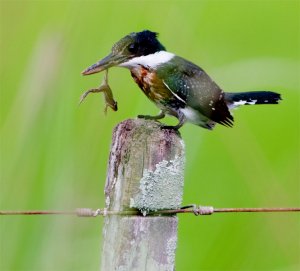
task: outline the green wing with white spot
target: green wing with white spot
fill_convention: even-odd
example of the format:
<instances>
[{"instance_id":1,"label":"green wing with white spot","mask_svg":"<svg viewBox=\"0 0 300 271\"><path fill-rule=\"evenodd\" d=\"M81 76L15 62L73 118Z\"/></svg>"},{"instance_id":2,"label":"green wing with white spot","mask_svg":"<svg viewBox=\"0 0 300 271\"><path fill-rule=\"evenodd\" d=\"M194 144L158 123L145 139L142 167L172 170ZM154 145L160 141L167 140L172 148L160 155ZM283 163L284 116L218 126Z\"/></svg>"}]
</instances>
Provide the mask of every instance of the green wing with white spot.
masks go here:
<instances>
[{"instance_id":1,"label":"green wing with white spot","mask_svg":"<svg viewBox=\"0 0 300 271\"><path fill-rule=\"evenodd\" d=\"M228 126L232 126L233 118L230 113L224 99L224 93L218 86L206 73L206 72L196 65L180 57L176 56L168 62L158 67L157 71L157 75L177 99L184 101L186 105L198 111L205 116L218 123Z\"/></svg>"}]
</instances>

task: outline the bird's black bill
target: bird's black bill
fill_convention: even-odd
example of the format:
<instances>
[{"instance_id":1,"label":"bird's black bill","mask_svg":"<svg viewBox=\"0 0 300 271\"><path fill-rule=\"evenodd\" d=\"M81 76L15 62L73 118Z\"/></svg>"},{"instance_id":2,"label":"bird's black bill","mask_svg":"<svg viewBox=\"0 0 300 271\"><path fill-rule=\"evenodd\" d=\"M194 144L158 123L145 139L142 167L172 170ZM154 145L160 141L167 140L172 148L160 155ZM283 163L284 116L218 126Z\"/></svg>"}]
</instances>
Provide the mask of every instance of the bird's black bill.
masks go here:
<instances>
[{"instance_id":1,"label":"bird's black bill","mask_svg":"<svg viewBox=\"0 0 300 271\"><path fill-rule=\"evenodd\" d=\"M127 57L122 55L113 55L112 53L110 54L101 60L94 64L89 67L82 72L83 75L88 75L100 72L114 66L116 66L126 61L127 59Z\"/></svg>"}]
</instances>

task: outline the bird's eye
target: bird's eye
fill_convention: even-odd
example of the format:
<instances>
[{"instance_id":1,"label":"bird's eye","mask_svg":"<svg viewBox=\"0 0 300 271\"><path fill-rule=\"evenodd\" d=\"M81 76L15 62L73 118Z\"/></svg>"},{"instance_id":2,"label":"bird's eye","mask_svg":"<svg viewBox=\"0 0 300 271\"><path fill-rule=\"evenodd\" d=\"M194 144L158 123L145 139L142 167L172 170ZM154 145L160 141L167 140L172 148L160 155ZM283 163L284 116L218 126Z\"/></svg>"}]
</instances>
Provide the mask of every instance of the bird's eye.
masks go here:
<instances>
[{"instance_id":1,"label":"bird's eye","mask_svg":"<svg viewBox=\"0 0 300 271\"><path fill-rule=\"evenodd\" d=\"M128 49L130 53L135 53L137 50L137 45L134 43L133 43L129 45Z\"/></svg>"}]
</instances>

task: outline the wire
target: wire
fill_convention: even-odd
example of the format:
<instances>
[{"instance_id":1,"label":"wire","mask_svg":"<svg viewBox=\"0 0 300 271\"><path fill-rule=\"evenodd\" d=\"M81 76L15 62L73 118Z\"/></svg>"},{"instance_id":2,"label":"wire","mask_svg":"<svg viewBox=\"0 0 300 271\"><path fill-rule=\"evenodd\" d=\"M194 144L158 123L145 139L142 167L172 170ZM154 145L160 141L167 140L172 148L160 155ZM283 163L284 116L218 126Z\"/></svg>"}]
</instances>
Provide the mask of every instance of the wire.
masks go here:
<instances>
[{"instance_id":1,"label":"wire","mask_svg":"<svg viewBox=\"0 0 300 271\"><path fill-rule=\"evenodd\" d=\"M89 208L79 208L75 210L71 211L39 210L17 211L13 211L9 210L5 211L0 211L0 215L75 215L81 217L91 217L113 215L133 216L138 215L156 216L169 215L181 214L188 213L192 213L196 215L210 215L216 213L234 213L257 212L299 212L300 208L294 207L262 208L215 208L211 206L203 206L190 205L177 209L168 209L153 211L140 211L136 209L126 211L108 210L105 208L101 209L93 210Z\"/></svg>"}]
</instances>

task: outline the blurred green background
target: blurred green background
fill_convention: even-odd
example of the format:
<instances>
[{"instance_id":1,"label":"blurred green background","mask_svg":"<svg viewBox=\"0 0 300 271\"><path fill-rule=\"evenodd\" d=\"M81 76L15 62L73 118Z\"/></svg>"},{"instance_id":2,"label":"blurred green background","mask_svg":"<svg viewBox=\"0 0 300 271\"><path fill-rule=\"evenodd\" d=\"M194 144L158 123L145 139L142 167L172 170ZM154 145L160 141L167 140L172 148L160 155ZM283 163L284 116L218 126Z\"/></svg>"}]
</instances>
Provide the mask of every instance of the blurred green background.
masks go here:
<instances>
[{"instance_id":1,"label":"blurred green background","mask_svg":"<svg viewBox=\"0 0 300 271\"><path fill-rule=\"evenodd\" d=\"M111 69L109 81L119 106L118 112L103 113L104 105L101 95L92 95L78 108L78 100L83 91L99 85L104 75L82 77L80 73L83 69L108 54L113 43L130 32L148 29L159 32L161 41L168 50L193 61L205 69L225 91L273 90L281 93L284 100L280 105L244 107L234 112L236 121L233 129L218 126L213 132L188 124L180 130L186 144L187 160L186 164L184 204L198 203L222 207L300 206L300 154L299 140L300 136L299 25L299 1L24 1L1 1L1 73L1 102L0 111L1 147L1 165L0 210L47 209L67 210L82 207L98 208L104 206L103 190L113 127L122 120L141 114L155 114L158 110L144 96L125 69ZM179 238L175 270L300 270L300 220L298 214L267 214L217 214L207 217L180 215ZM0 218L1 257L0 270L99 270L102 218L84 219L73 217L21 217L8 216ZM170 117L167 123L176 123Z\"/></svg>"}]
</instances>

